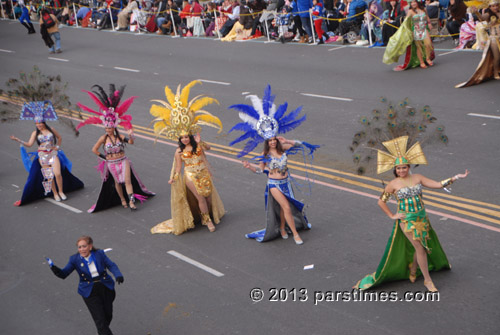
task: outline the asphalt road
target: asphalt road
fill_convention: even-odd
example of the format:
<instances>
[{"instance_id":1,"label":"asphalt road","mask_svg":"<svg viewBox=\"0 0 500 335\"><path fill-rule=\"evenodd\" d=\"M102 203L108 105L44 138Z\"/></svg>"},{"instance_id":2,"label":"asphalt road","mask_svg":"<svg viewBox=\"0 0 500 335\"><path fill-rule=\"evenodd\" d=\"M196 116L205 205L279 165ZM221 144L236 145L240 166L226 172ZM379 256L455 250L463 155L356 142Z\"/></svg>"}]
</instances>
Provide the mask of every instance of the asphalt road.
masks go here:
<instances>
[{"instance_id":1,"label":"asphalt road","mask_svg":"<svg viewBox=\"0 0 500 335\"><path fill-rule=\"evenodd\" d=\"M34 127L29 121L0 124L0 209L2 214L0 254L0 334L95 334L94 324L76 289L76 274L62 281L52 275L43 257L51 257L57 265L64 266L69 256L76 251L75 240L82 234L92 235L98 248L114 248L108 255L120 266L126 282L118 287L112 328L115 334L422 334L498 334L500 330L497 277L500 273L498 244L500 217L498 173L500 109L499 82L492 81L466 89L454 89L454 85L469 78L482 54L469 51L453 52L450 41L436 43L436 66L427 70L416 69L397 73L381 62L383 49L374 48L266 43L259 41L224 43L210 39L174 39L164 36L106 32L68 28L61 29L63 54L49 55L38 33L29 36L18 22L0 21L0 87L5 89L6 80L37 65L46 74L60 74L68 84L67 92L73 103L93 104L82 90L97 84L127 84L125 96L139 96L130 110L138 137L136 145L127 147L127 153L146 186L158 194L133 213L118 207L91 215L85 212L97 198L101 180L93 167L97 162L90 150L103 129L87 125L76 139L67 129L54 122L53 126L63 135L63 148L73 163L73 173L86 183L83 190L68 194L67 205L83 212L77 213L43 200L18 208L11 206L20 196L27 175L22 166L17 145L7 137L11 134L26 140ZM349 290L361 277L376 270L393 224L376 206L381 179L372 173L357 178L348 147L361 117L382 106L378 100L382 95L395 102L407 97L418 106L430 105L435 116L444 124L451 142L446 146L432 146L424 149L430 165L417 168L425 175L439 181L469 168L471 176L454 184L451 195L440 190L426 194L430 219L454 269L431 274L440 292L440 302L354 302L313 301L321 292ZM238 120L236 113L226 107L244 101L245 92L261 95L266 84L270 83L279 102L288 101L290 108L302 105L309 120L286 136L322 145L309 175L315 179L311 194L302 193L314 229L302 234L304 245L296 246L291 239L260 244L244 238L244 234L263 227L264 216L263 199L265 180L246 171L226 145L237 135L226 133ZM220 105L206 107L224 123L223 134L204 128L203 138L215 147L209 159L215 175L215 183L228 212L214 234L201 226L180 236L150 234L149 228L170 217L170 189L167 182L175 147L155 140L148 128L152 118L149 113L152 98L165 100L163 86L183 85L196 78L206 81L192 90L192 95L203 94L219 99ZM404 281L379 286L374 292L423 292L423 279L414 284ZM172 250L223 274L219 277L175 257ZM264 300L252 303L249 291L260 287L264 292ZM293 164L293 174L304 176L299 164ZM273 296L273 287L287 292ZM468 113L494 116L489 118L472 116ZM303 270L313 263L314 269Z\"/></svg>"}]
</instances>

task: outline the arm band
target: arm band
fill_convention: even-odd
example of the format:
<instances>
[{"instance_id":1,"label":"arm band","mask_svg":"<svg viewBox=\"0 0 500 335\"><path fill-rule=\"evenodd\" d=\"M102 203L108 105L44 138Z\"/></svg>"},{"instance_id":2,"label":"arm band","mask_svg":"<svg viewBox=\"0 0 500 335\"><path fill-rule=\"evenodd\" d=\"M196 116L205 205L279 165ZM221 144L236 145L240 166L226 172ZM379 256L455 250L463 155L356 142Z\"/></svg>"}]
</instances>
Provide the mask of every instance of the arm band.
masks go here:
<instances>
[{"instance_id":1,"label":"arm band","mask_svg":"<svg viewBox=\"0 0 500 335\"><path fill-rule=\"evenodd\" d=\"M448 179L443 180L440 182L442 186L442 187L446 187L452 184L453 183L453 179L452 178L448 178Z\"/></svg>"},{"instance_id":2,"label":"arm band","mask_svg":"<svg viewBox=\"0 0 500 335\"><path fill-rule=\"evenodd\" d=\"M128 137L124 137L124 140L122 140L126 143L129 143L129 138Z\"/></svg>"},{"instance_id":3,"label":"arm band","mask_svg":"<svg viewBox=\"0 0 500 335\"><path fill-rule=\"evenodd\" d=\"M263 172L264 171L260 168L256 168L256 169L255 173L258 174L262 174Z\"/></svg>"},{"instance_id":4,"label":"arm band","mask_svg":"<svg viewBox=\"0 0 500 335\"><path fill-rule=\"evenodd\" d=\"M177 179L178 181L179 175L176 171L172 177L172 180L176 181Z\"/></svg>"},{"instance_id":5,"label":"arm band","mask_svg":"<svg viewBox=\"0 0 500 335\"><path fill-rule=\"evenodd\" d=\"M101 153L100 152L98 156L103 159L106 160L106 156Z\"/></svg>"},{"instance_id":6,"label":"arm band","mask_svg":"<svg viewBox=\"0 0 500 335\"><path fill-rule=\"evenodd\" d=\"M384 191L381 195L379 199L383 201L385 203L387 203L389 200L391 196L391 193L386 192Z\"/></svg>"},{"instance_id":7,"label":"arm band","mask_svg":"<svg viewBox=\"0 0 500 335\"><path fill-rule=\"evenodd\" d=\"M302 142L298 140L294 140L294 145L293 146L297 147L302 145Z\"/></svg>"}]
</instances>

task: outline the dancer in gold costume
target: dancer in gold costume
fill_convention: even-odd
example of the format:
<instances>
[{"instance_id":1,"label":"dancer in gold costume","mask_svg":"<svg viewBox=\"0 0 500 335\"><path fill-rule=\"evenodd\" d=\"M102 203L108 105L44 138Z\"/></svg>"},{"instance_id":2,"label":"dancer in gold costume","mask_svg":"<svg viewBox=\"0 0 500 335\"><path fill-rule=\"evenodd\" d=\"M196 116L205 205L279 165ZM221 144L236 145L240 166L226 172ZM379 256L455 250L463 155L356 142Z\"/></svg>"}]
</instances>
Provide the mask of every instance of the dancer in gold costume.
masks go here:
<instances>
[{"instance_id":1,"label":"dancer in gold costume","mask_svg":"<svg viewBox=\"0 0 500 335\"><path fill-rule=\"evenodd\" d=\"M465 87L475 85L481 83L486 80L491 79L500 80L500 74L499 70L500 64L500 9L499 0L475 0L473 1L465 2L471 9L471 11L477 15L483 23L482 26L488 29L489 33L481 60L474 73L468 81L454 86L457 88ZM482 16L479 12L477 8L486 8Z\"/></svg>"},{"instance_id":2,"label":"dancer in gold costume","mask_svg":"<svg viewBox=\"0 0 500 335\"><path fill-rule=\"evenodd\" d=\"M210 232L215 231L214 223L218 224L225 212L223 204L213 183L205 153L210 147L207 143L203 142L200 135L201 129L200 125L207 125L222 130L222 124L220 119L201 109L207 105L218 102L214 98L197 96L189 102L189 94L192 87L201 82L194 80L181 90L180 84L175 95L167 85L164 90L168 101L153 100L161 105L153 104L149 112L156 118L153 120L155 133L159 136L163 134L169 139L178 140L179 146L175 153L174 160L169 181L171 185L171 219L160 223L151 229L151 233L171 233L178 235L194 227L195 222L200 222L208 227ZM184 175L182 175L182 167L184 163Z\"/></svg>"}]
</instances>

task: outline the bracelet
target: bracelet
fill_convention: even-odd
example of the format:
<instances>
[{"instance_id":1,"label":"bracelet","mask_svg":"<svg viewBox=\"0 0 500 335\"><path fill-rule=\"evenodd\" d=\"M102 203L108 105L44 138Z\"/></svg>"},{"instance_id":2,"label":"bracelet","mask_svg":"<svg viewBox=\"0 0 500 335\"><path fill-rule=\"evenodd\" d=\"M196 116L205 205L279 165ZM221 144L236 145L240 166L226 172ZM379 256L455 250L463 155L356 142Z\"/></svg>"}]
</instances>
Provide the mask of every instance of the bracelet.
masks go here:
<instances>
[{"instance_id":1,"label":"bracelet","mask_svg":"<svg viewBox=\"0 0 500 335\"><path fill-rule=\"evenodd\" d=\"M389 200L392 194L385 191L384 190L379 199L383 201L385 203L387 203Z\"/></svg>"},{"instance_id":2,"label":"bracelet","mask_svg":"<svg viewBox=\"0 0 500 335\"><path fill-rule=\"evenodd\" d=\"M453 183L453 179L452 178L448 178L448 179L443 180L440 182L442 186L442 187L446 187L452 184Z\"/></svg>"},{"instance_id":3,"label":"bracelet","mask_svg":"<svg viewBox=\"0 0 500 335\"><path fill-rule=\"evenodd\" d=\"M262 174L263 172L264 171L260 168L256 168L255 172L253 173L258 174Z\"/></svg>"},{"instance_id":4,"label":"bracelet","mask_svg":"<svg viewBox=\"0 0 500 335\"><path fill-rule=\"evenodd\" d=\"M294 145L292 146L298 147L296 146L301 146L302 145L302 141L296 140L294 140Z\"/></svg>"},{"instance_id":5,"label":"bracelet","mask_svg":"<svg viewBox=\"0 0 500 335\"><path fill-rule=\"evenodd\" d=\"M179 175L176 171L172 177L173 182L174 181L178 180L179 176Z\"/></svg>"},{"instance_id":6,"label":"bracelet","mask_svg":"<svg viewBox=\"0 0 500 335\"><path fill-rule=\"evenodd\" d=\"M105 160L106 160L106 156L104 154L100 153L99 152L98 157L99 157Z\"/></svg>"}]
</instances>

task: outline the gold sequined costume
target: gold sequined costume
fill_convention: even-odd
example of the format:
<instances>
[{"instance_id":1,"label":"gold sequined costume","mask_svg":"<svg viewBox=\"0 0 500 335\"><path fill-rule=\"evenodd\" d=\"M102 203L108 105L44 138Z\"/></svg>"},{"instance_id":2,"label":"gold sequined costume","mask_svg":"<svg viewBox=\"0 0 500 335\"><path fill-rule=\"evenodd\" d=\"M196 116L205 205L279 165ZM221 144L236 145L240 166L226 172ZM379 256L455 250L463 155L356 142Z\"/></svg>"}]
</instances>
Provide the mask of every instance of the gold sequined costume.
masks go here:
<instances>
[{"instance_id":1,"label":"gold sequined costume","mask_svg":"<svg viewBox=\"0 0 500 335\"><path fill-rule=\"evenodd\" d=\"M185 165L184 174L185 175L171 185L171 213L172 219L160 223L151 229L151 233L171 233L178 235L194 227L195 222L201 222L200 210L196 198L186 186L186 180L192 181L195 186L198 193L205 197L210 197L211 203L210 213L214 223L218 224L225 212L224 206L214 185L208 169L206 165L202 149L198 147L196 153L184 152L180 156ZM172 167L171 178L175 174L175 159Z\"/></svg>"}]
</instances>

